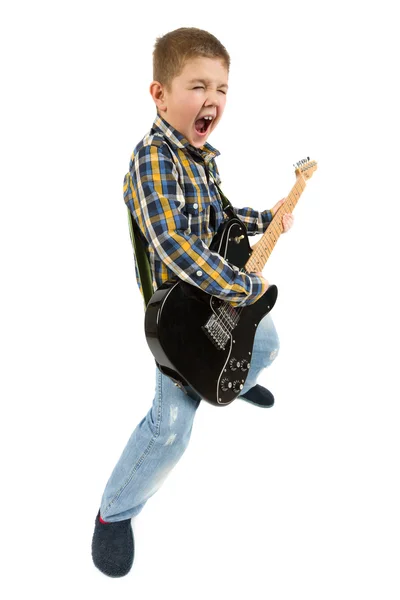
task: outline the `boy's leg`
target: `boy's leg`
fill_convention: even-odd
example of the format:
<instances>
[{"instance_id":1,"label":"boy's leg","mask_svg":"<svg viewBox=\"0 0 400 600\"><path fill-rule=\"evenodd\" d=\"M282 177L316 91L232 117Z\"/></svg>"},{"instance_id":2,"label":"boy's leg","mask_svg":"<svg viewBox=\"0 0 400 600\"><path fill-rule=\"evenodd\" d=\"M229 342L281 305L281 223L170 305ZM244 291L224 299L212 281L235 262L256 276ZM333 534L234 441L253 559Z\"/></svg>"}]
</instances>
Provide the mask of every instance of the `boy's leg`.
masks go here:
<instances>
[{"instance_id":1,"label":"boy's leg","mask_svg":"<svg viewBox=\"0 0 400 600\"><path fill-rule=\"evenodd\" d=\"M261 372L271 364L278 354L280 345L278 335L269 312L260 322L257 328L253 348L249 372L243 388L238 399L247 400L240 397L247 392L256 385L256 382Z\"/></svg>"},{"instance_id":2,"label":"boy's leg","mask_svg":"<svg viewBox=\"0 0 400 600\"><path fill-rule=\"evenodd\" d=\"M114 522L136 517L150 497L156 492L181 457L189 442L195 413L202 399L191 390L191 395L187 395L156 367L156 389L152 407L133 432L124 450L109 479L103 494L100 509L100 517L107 522Z\"/></svg>"}]
</instances>

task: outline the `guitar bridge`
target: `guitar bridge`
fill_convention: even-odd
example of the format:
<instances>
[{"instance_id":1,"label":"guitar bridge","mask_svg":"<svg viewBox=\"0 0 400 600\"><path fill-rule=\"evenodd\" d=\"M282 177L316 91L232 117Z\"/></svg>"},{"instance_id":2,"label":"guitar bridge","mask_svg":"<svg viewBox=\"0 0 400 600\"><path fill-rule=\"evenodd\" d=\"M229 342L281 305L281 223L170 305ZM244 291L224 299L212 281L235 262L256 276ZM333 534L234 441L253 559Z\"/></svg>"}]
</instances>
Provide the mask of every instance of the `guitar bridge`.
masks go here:
<instances>
[{"instance_id":1,"label":"guitar bridge","mask_svg":"<svg viewBox=\"0 0 400 600\"><path fill-rule=\"evenodd\" d=\"M218 310L218 316L214 313L210 316L207 322L202 327L202 329L215 347L221 350L225 349L226 345L230 339L232 331L236 326L239 318L232 308L227 309L226 305L222 305Z\"/></svg>"}]
</instances>

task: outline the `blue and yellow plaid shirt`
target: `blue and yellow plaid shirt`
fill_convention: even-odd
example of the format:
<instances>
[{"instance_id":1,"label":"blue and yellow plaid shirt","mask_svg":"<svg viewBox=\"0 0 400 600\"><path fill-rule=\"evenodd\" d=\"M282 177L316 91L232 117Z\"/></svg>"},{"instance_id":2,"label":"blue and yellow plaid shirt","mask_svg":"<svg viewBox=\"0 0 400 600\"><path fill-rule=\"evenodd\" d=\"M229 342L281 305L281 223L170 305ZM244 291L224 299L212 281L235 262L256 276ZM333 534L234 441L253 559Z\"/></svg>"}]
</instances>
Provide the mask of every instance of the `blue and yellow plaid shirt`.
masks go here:
<instances>
[{"instance_id":1,"label":"blue and yellow plaid shirt","mask_svg":"<svg viewBox=\"0 0 400 600\"><path fill-rule=\"evenodd\" d=\"M181 133L176 130L158 114L151 129L134 149L130 160L129 171L125 176L123 188L124 200L137 223L146 241L146 251L150 264L154 291L167 280L179 278L201 289L207 293L238 306L249 305L259 299L265 290L262 280L256 275L243 272L215 252L208 250L211 242L220 225L226 218L217 188L209 174L209 170L217 184L221 182L214 158L221 153L206 142L200 149L192 146ZM233 207L234 212L246 226L248 235L262 234L273 218L270 210L259 212L248 207L238 209ZM136 277L139 288L142 293L137 263L135 258Z\"/></svg>"}]
</instances>

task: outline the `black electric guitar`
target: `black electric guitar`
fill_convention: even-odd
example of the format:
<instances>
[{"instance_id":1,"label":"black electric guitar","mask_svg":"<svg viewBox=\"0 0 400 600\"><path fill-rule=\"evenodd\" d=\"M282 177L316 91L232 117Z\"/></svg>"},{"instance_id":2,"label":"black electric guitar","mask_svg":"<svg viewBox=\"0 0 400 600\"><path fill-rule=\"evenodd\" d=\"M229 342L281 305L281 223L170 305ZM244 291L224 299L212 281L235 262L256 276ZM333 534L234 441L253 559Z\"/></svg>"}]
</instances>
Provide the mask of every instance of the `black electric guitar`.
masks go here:
<instances>
[{"instance_id":1,"label":"black electric guitar","mask_svg":"<svg viewBox=\"0 0 400 600\"><path fill-rule=\"evenodd\" d=\"M160 370L185 391L185 386L190 386L204 399L213 405L222 406L228 405L239 395L245 383L250 366L255 334L259 322L273 307L277 298L277 287L272 284L258 301L249 306L235 307L229 302L223 301L182 280L170 280L160 286L148 302L145 315L145 333L148 345ZM252 249L249 243L245 225L232 211L229 219L222 223L209 248L244 272L261 272L282 232L282 214L292 212L307 182L317 167L316 162L308 159L297 163L295 184L259 241Z\"/></svg>"}]
</instances>

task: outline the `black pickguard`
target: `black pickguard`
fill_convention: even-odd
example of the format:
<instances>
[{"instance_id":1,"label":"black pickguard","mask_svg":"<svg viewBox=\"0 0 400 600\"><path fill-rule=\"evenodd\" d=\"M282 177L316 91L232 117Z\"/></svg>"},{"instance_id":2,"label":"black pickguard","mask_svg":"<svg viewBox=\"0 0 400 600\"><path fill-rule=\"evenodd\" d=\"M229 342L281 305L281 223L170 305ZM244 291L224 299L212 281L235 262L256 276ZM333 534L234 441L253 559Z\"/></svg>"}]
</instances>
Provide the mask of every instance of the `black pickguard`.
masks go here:
<instances>
[{"instance_id":1,"label":"black pickguard","mask_svg":"<svg viewBox=\"0 0 400 600\"><path fill-rule=\"evenodd\" d=\"M270 286L265 294L255 303L249 306L238 308L204 292L195 286L180 280L166 282L153 294L146 308L145 321L145 331L147 342L160 369L180 385L189 385L205 400L215 405L222 406L231 403L240 393L246 379L251 360L255 332L260 321L274 306L277 296L277 289L275 285ZM245 266L252 251L248 241L245 225L237 217L231 217L227 222L223 223L213 240L210 249L217 252L230 263L240 268ZM238 323L231 330L233 320Z\"/></svg>"}]
</instances>

